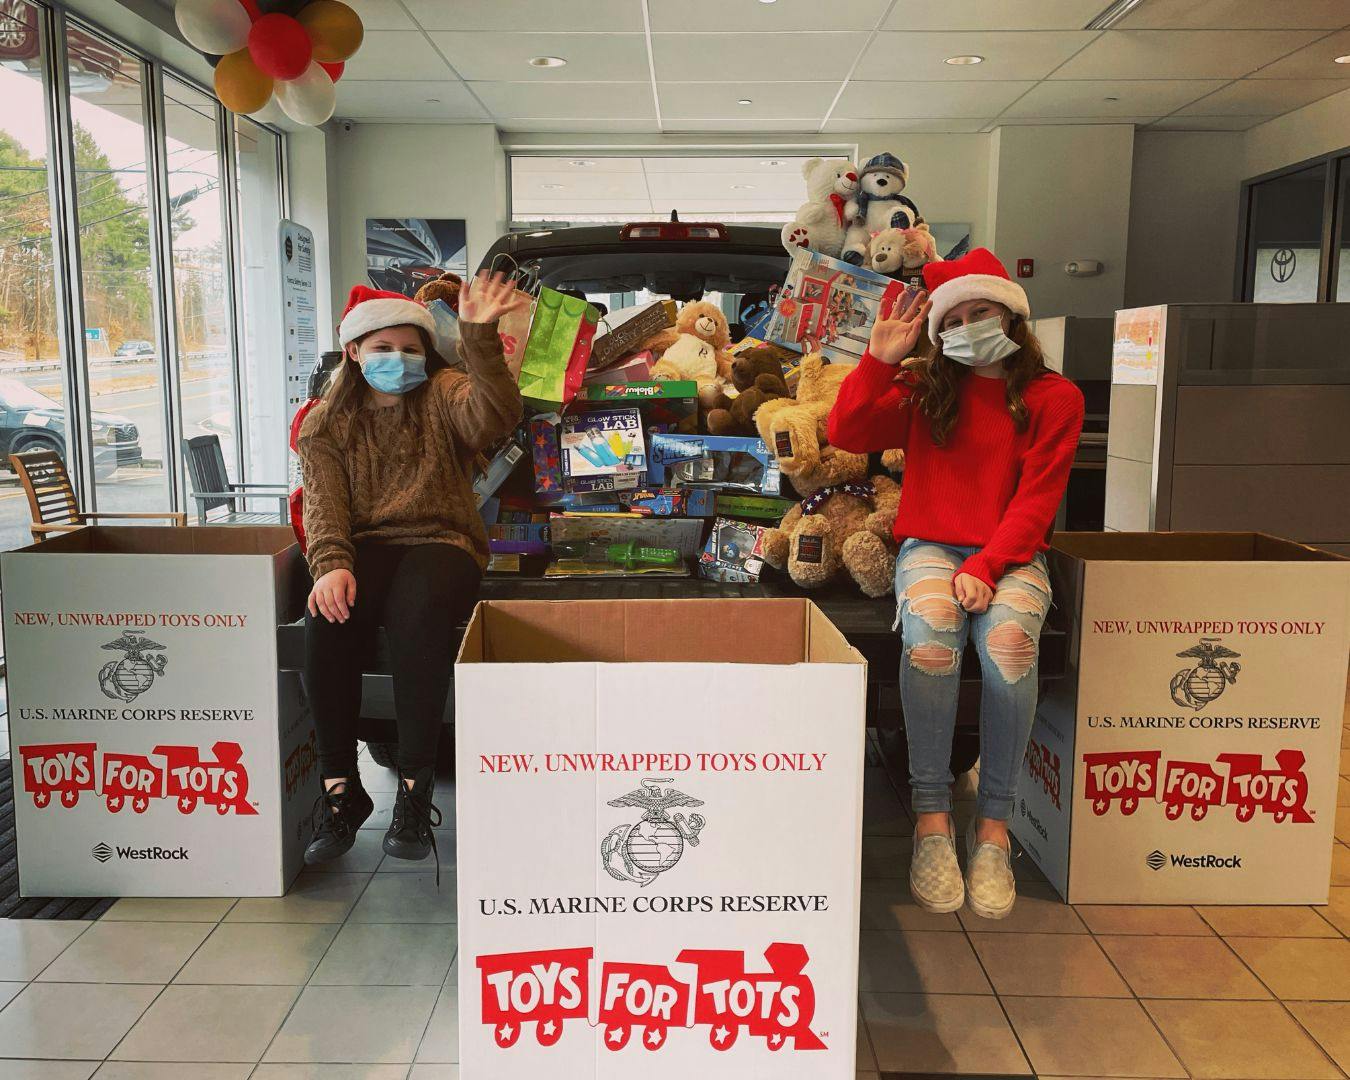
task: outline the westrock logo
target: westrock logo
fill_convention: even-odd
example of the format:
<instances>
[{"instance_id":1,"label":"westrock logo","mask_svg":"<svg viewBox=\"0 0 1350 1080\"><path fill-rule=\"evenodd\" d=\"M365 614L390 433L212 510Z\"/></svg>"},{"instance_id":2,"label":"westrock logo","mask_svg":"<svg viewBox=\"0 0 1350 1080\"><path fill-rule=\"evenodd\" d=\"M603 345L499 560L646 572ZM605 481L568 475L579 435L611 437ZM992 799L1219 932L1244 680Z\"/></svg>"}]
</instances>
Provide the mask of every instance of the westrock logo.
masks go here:
<instances>
[{"instance_id":1,"label":"westrock logo","mask_svg":"<svg viewBox=\"0 0 1350 1080\"><path fill-rule=\"evenodd\" d=\"M668 815L667 811L675 806L700 807L704 803L669 787L662 792L660 785L672 783L670 778L643 780L639 789L609 802L610 807L639 807L645 812L637 822L614 827L602 840L600 854L603 867L616 880L633 882L645 887L676 865L684 853L685 841L693 848L699 845L699 835L707 823L702 815L694 813L686 822L683 814Z\"/></svg>"},{"instance_id":2,"label":"westrock logo","mask_svg":"<svg viewBox=\"0 0 1350 1080\"><path fill-rule=\"evenodd\" d=\"M1143 801L1161 801L1167 820L1178 820L1187 809L1193 821L1203 819L1211 806L1232 806L1239 822L1250 822L1258 812L1271 816L1275 822L1311 823L1314 819L1305 808L1309 783L1302 768L1306 756L1298 749L1284 749L1275 754L1276 768L1266 769L1262 754L1226 753L1216 756L1215 765L1225 767L1223 772L1208 763L1176 760L1162 763L1162 751L1127 751L1084 754L1085 780L1083 793L1096 816L1106 815L1114 803L1123 815L1132 815Z\"/></svg>"},{"instance_id":3,"label":"westrock logo","mask_svg":"<svg viewBox=\"0 0 1350 1080\"><path fill-rule=\"evenodd\" d=\"M1202 638L1197 645L1176 654L1180 658L1190 658L1199 661L1194 666L1180 670L1171 678L1170 689L1172 698L1178 705L1198 711L1221 696L1228 685L1236 682L1241 665L1236 662L1224 662L1242 655L1218 643L1217 638Z\"/></svg>"},{"instance_id":4,"label":"westrock logo","mask_svg":"<svg viewBox=\"0 0 1350 1080\"><path fill-rule=\"evenodd\" d=\"M247 800L248 778L239 743L220 741L212 747L216 760L203 760L198 747L159 745L151 752L163 760L156 761L145 755L106 750L100 754L96 743L66 743L20 746L24 791L31 795L36 808L47 807L56 795L63 807L74 807L84 792L100 795L114 814L129 802L134 813L145 813L152 800L174 800L180 813L190 814L201 804L213 806L218 814L256 815L259 811Z\"/></svg>"},{"instance_id":5,"label":"westrock logo","mask_svg":"<svg viewBox=\"0 0 1350 1080\"><path fill-rule=\"evenodd\" d=\"M1241 869L1243 858L1239 855L1225 855L1211 854L1192 855L1172 853L1169 857L1156 848L1146 858L1146 863L1153 871L1159 871L1169 864L1175 867L1189 869Z\"/></svg>"},{"instance_id":6,"label":"westrock logo","mask_svg":"<svg viewBox=\"0 0 1350 1080\"><path fill-rule=\"evenodd\" d=\"M119 638L102 646L104 650L122 651L123 658L106 662L99 671L98 679L101 690L107 697L130 703L152 686L157 676L163 674L167 666L167 657L162 653L166 647L128 630Z\"/></svg>"},{"instance_id":7,"label":"westrock logo","mask_svg":"<svg viewBox=\"0 0 1350 1080\"><path fill-rule=\"evenodd\" d=\"M101 842L94 846L91 852L94 859L101 863L106 863L114 854L113 849L105 842Z\"/></svg>"},{"instance_id":8,"label":"westrock logo","mask_svg":"<svg viewBox=\"0 0 1350 1080\"><path fill-rule=\"evenodd\" d=\"M613 1052L625 1048L635 1028L642 1028L641 1045L653 1052L665 1045L669 1031L707 1026L709 1044L717 1051L730 1050L742 1033L763 1038L766 1050L779 1051L791 1042L796 1051L826 1049L827 1032L816 1033L811 1026L815 1008L815 990L810 976L803 973L810 959L804 945L778 942L763 951L770 970L746 973L743 950L682 950L676 962L695 966L692 982L678 977L665 965L606 961L601 965L597 1006L603 1044ZM524 1023L534 1023L538 1045L549 1047L560 1041L569 1020L588 1024L591 1010L593 949L575 948L478 956L483 1024L492 1028L496 1045L505 1050L519 1041Z\"/></svg>"}]
</instances>

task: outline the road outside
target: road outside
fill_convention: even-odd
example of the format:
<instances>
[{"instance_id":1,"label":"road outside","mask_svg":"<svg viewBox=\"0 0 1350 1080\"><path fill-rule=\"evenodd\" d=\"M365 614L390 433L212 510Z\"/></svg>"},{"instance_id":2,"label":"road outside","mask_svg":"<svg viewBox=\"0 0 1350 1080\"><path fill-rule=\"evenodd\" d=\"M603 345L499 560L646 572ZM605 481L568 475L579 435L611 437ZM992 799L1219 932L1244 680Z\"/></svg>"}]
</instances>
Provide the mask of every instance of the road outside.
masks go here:
<instances>
[{"instance_id":1,"label":"road outside","mask_svg":"<svg viewBox=\"0 0 1350 1080\"><path fill-rule=\"evenodd\" d=\"M147 356L132 362L91 365L93 411L116 414L135 422L147 466L119 468L110 478L98 480L98 509L105 511L151 511L168 509L168 483L162 465L164 450L164 422L158 357ZM234 473L235 440L231 380L227 353L194 356L183 373L182 392L184 436L218 434L232 477ZM23 491L14 474L0 471L0 548L9 549L30 543L30 515ZM11 373L0 364L0 377L11 377L58 401L62 398L61 373L55 369Z\"/></svg>"}]
</instances>

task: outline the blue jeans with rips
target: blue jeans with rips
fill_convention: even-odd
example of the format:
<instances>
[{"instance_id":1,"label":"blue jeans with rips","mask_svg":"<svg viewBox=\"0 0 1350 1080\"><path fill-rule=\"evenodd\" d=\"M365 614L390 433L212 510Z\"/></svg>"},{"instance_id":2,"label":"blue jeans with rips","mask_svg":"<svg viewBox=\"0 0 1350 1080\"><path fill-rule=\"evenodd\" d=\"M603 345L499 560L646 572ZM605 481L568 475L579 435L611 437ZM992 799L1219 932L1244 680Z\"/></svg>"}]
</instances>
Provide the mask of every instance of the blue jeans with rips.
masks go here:
<instances>
[{"instance_id":1,"label":"blue jeans with rips","mask_svg":"<svg viewBox=\"0 0 1350 1080\"><path fill-rule=\"evenodd\" d=\"M1044 557L1039 553L1029 564L1010 568L999 581L989 608L981 614L968 614L955 599L952 580L962 561L977 550L910 538L900 548L896 570L897 626L902 632L900 687L908 745L913 806L916 812L950 812L952 807L950 759L957 711L961 658L968 639L974 642L982 668L978 816L1008 821L1013 815L1017 778L1031 729L1037 703L1039 638L1052 596Z\"/></svg>"}]
</instances>

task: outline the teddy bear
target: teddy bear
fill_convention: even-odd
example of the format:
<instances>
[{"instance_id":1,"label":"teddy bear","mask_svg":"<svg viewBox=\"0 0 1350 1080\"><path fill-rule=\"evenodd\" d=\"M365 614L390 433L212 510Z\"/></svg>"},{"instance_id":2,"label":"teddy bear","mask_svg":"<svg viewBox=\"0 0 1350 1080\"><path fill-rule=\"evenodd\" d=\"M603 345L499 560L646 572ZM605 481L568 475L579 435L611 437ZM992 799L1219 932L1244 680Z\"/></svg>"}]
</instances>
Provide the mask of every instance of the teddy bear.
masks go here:
<instances>
[{"instance_id":1,"label":"teddy bear","mask_svg":"<svg viewBox=\"0 0 1350 1080\"><path fill-rule=\"evenodd\" d=\"M417 302L426 305L437 299L444 300L453 311L458 315L459 297L464 280L456 273L446 270L440 276L425 283L419 288L413 298Z\"/></svg>"},{"instance_id":2,"label":"teddy bear","mask_svg":"<svg viewBox=\"0 0 1350 1080\"><path fill-rule=\"evenodd\" d=\"M939 260L935 240L927 223L922 221L907 229L893 228L884 229L871 238L868 248L867 266L874 271L895 278L912 279L918 275L923 265Z\"/></svg>"},{"instance_id":3,"label":"teddy bear","mask_svg":"<svg viewBox=\"0 0 1350 1080\"><path fill-rule=\"evenodd\" d=\"M784 246L790 254L801 248L808 248L837 259L843 247L848 223L845 212L848 201L858 189L857 169L850 161L828 160L817 157L808 160L801 168L807 190L807 201L800 206L793 221L784 226L781 233Z\"/></svg>"},{"instance_id":4,"label":"teddy bear","mask_svg":"<svg viewBox=\"0 0 1350 1080\"><path fill-rule=\"evenodd\" d=\"M698 395L701 411L705 412L713 406L723 394L730 381L721 372L725 369L730 374L731 364L729 357L709 342L692 333L682 333L651 368L651 379L655 381L672 380L694 381L698 386Z\"/></svg>"},{"instance_id":5,"label":"teddy bear","mask_svg":"<svg viewBox=\"0 0 1350 1080\"><path fill-rule=\"evenodd\" d=\"M902 194L907 184L909 173L908 166L893 154L882 153L868 160L860 174L858 190L846 206L845 213L849 223L841 256L844 261L861 266L865 262L868 243L871 236L887 228L910 228L921 219L914 202Z\"/></svg>"},{"instance_id":6,"label":"teddy bear","mask_svg":"<svg viewBox=\"0 0 1350 1080\"><path fill-rule=\"evenodd\" d=\"M803 358L796 400L783 398L766 402L754 415L759 436L775 454L780 470L802 499L764 539L765 562L786 572L802 588L816 588L847 574L868 597L881 597L893 591L897 547L891 535L900 500L900 486L888 476L869 476L869 455L845 452L826 443L827 418L843 380L852 369L843 365L826 365L818 352ZM887 468L895 468L896 455L882 459Z\"/></svg>"},{"instance_id":7,"label":"teddy bear","mask_svg":"<svg viewBox=\"0 0 1350 1080\"><path fill-rule=\"evenodd\" d=\"M763 344L739 352L732 361L732 386L737 392L734 397L723 393L713 403L705 418L705 426L710 434L755 436L756 431L753 419L756 410L767 401L790 396L782 371L782 353L789 351L773 344Z\"/></svg>"},{"instance_id":8,"label":"teddy bear","mask_svg":"<svg viewBox=\"0 0 1350 1080\"><path fill-rule=\"evenodd\" d=\"M659 331L645 340L635 351L650 350L658 359L683 334L693 335L712 345L719 354L719 369L722 377L730 379L730 358L723 355L731 343L730 328L726 316L717 305L706 301L692 301L684 305L678 313L675 325Z\"/></svg>"}]
</instances>

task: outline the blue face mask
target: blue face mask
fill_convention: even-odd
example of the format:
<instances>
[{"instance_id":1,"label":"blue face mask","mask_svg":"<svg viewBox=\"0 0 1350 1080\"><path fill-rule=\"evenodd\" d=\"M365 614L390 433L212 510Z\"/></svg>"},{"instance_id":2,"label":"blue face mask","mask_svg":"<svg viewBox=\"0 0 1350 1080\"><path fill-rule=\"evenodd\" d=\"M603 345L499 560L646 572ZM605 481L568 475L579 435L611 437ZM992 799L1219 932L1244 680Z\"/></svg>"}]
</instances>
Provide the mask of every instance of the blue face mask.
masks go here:
<instances>
[{"instance_id":1,"label":"blue face mask","mask_svg":"<svg viewBox=\"0 0 1350 1080\"><path fill-rule=\"evenodd\" d=\"M361 361L362 373L368 385L377 392L394 395L403 395L427 381L425 356L394 351L373 353Z\"/></svg>"}]
</instances>

